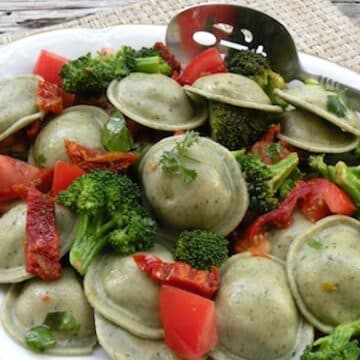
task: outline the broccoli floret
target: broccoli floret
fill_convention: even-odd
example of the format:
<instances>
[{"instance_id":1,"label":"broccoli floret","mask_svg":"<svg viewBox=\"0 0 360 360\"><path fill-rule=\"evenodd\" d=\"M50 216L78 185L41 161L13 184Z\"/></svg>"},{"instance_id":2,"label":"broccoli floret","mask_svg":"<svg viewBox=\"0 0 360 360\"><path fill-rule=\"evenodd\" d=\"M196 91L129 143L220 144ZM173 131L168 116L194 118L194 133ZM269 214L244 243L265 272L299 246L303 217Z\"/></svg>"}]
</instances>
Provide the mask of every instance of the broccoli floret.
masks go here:
<instances>
[{"instance_id":1,"label":"broccoli floret","mask_svg":"<svg viewBox=\"0 0 360 360\"><path fill-rule=\"evenodd\" d=\"M76 179L68 189L59 193L57 201L75 211L78 216L77 220L75 240L70 250L70 263L80 274L84 274L93 258L108 244L109 239L108 235L114 231L121 231L128 232L129 224L136 219L136 214L144 219L141 223L141 227L142 234L148 234L146 238L141 240L143 249L146 250L152 246L150 233L154 231L154 224L146 217L144 209L141 204L141 191L138 185L124 175L118 175L111 172L99 170L95 170ZM131 226L131 234L128 236L133 236L133 232L134 226Z\"/></svg>"},{"instance_id":2,"label":"broccoli floret","mask_svg":"<svg viewBox=\"0 0 360 360\"><path fill-rule=\"evenodd\" d=\"M327 165L324 161L324 155L315 155L309 157L309 164L311 168L319 173L323 177L328 179L336 184L346 192L352 199L355 203L357 207L360 207L360 165L354 166L348 166L344 161L339 161L334 165Z\"/></svg>"},{"instance_id":3,"label":"broccoli floret","mask_svg":"<svg viewBox=\"0 0 360 360\"><path fill-rule=\"evenodd\" d=\"M316 340L312 346L307 346L307 347L301 357L301 360L358 360L360 356L360 348L358 339L355 338L360 336L360 319L352 322L339 325L335 329L331 334Z\"/></svg>"},{"instance_id":4,"label":"broccoli floret","mask_svg":"<svg viewBox=\"0 0 360 360\"><path fill-rule=\"evenodd\" d=\"M270 98L273 103L284 107L288 104L273 92L276 87L280 89L286 88L286 83L282 76L272 70L267 58L263 55L250 50L240 50L230 49L228 54L225 60L229 71L249 77L258 83L264 90Z\"/></svg>"},{"instance_id":5,"label":"broccoli floret","mask_svg":"<svg viewBox=\"0 0 360 360\"><path fill-rule=\"evenodd\" d=\"M113 55L99 53L93 56L89 53L63 65L59 74L62 79L62 87L67 91L71 93L100 95L105 90L110 82L115 79L120 79L128 75L133 72L161 73L167 75L172 74L172 69L161 56L158 52L149 52L150 56L144 56L137 54L135 50L128 46L124 46Z\"/></svg>"},{"instance_id":6,"label":"broccoli floret","mask_svg":"<svg viewBox=\"0 0 360 360\"><path fill-rule=\"evenodd\" d=\"M149 57L156 56L161 56L161 54L159 50L153 47L143 47L141 48L135 52L135 56L139 58Z\"/></svg>"},{"instance_id":7,"label":"broccoli floret","mask_svg":"<svg viewBox=\"0 0 360 360\"><path fill-rule=\"evenodd\" d=\"M278 205L279 201L278 189L290 175L297 168L299 160L297 153L290 153L285 158L274 164L269 165L262 162L257 155L250 153L247 154L244 150L234 152L235 157L240 165L241 169L246 181L250 199L249 209L257 213L264 213L273 209Z\"/></svg>"},{"instance_id":8,"label":"broccoli floret","mask_svg":"<svg viewBox=\"0 0 360 360\"><path fill-rule=\"evenodd\" d=\"M235 150L241 148L250 146L262 136L272 121L266 112L252 109L241 108L226 104L212 101L209 102L209 119L211 130L211 138L215 141L221 144L231 150Z\"/></svg>"},{"instance_id":9,"label":"broccoli floret","mask_svg":"<svg viewBox=\"0 0 360 360\"><path fill-rule=\"evenodd\" d=\"M133 253L150 249L154 244L156 233L155 223L151 218L142 216L136 211L131 211L124 216L124 228L114 230L110 233L108 239L109 243L117 253L125 256Z\"/></svg>"},{"instance_id":10,"label":"broccoli floret","mask_svg":"<svg viewBox=\"0 0 360 360\"><path fill-rule=\"evenodd\" d=\"M228 241L223 237L214 233L203 230L195 229L193 230L186 230L181 233L174 249L174 256L177 261L186 262L196 269L205 270L209 270L213 266L220 266L228 257Z\"/></svg>"}]
</instances>

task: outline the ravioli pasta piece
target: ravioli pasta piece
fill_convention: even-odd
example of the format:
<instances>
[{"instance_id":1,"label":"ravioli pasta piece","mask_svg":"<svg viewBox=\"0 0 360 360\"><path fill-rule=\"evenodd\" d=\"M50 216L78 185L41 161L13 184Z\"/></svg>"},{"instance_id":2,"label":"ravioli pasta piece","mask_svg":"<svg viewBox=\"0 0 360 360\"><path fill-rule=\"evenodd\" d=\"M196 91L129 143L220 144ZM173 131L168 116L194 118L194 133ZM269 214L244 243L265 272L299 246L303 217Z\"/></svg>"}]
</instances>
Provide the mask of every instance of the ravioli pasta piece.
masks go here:
<instances>
[{"instance_id":1,"label":"ravioli pasta piece","mask_svg":"<svg viewBox=\"0 0 360 360\"><path fill-rule=\"evenodd\" d=\"M313 225L313 223L306 219L300 212L296 211L294 214L294 219L293 223L289 226L283 229L276 229L270 230L268 234L268 238L270 243L270 254L277 258L285 261L286 259L289 247L294 240L297 236L302 234L307 229Z\"/></svg>"},{"instance_id":2,"label":"ravioli pasta piece","mask_svg":"<svg viewBox=\"0 0 360 360\"><path fill-rule=\"evenodd\" d=\"M51 312L62 311L68 312L72 314L80 325L80 329L78 333L63 332L53 331L57 341L56 345L45 350L46 353L56 355L81 355L91 353L96 343L96 339L93 312L87 301L80 282L72 269L65 269L61 278L55 281L47 282L35 278L22 283L12 285L5 298L1 311L1 321L4 328L11 338L21 345L26 347L25 336L28 330L32 327L42 325L47 314Z\"/></svg>"},{"instance_id":3,"label":"ravioli pasta piece","mask_svg":"<svg viewBox=\"0 0 360 360\"><path fill-rule=\"evenodd\" d=\"M91 263L84 280L84 289L87 297L90 303L98 313L112 322L128 331L133 335L149 339L160 339L164 336L160 318L158 301L159 291L159 285L152 280L138 268L131 256L123 257L114 253L106 253L99 256ZM156 244L154 248L148 252L157 256L166 261L172 261L172 257L169 251L160 245Z\"/></svg>"},{"instance_id":4,"label":"ravioli pasta piece","mask_svg":"<svg viewBox=\"0 0 360 360\"><path fill-rule=\"evenodd\" d=\"M107 95L109 100L114 106L131 119L141 124L150 128L169 131L193 129L199 126L205 122L207 117L207 108L206 103L202 100L195 103L190 98L176 81L164 75L160 74L133 73L122 79L111 82L107 90Z\"/></svg>"},{"instance_id":5,"label":"ravioli pasta piece","mask_svg":"<svg viewBox=\"0 0 360 360\"><path fill-rule=\"evenodd\" d=\"M94 106L80 105L67 108L63 113L53 119L42 129L37 137L32 150L32 160L36 163L38 159L42 159L41 166L46 167L53 167L57 160L69 161L64 144L64 140L71 140L95 150L104 150L101 140L101 130L103 126L109 118L108 114L103 110Z\"/></svg>"},{"instance_id":6,"label":"ravioli pasta piece","mask_svg":"<svg viewBox=\"0 0 360 360\"><path fill-rule=\"evenodd\" d=\"M204 76L195 81L191 86L185 84L184 89L189 93L199 95L208 99L240 107L265 111L270 112L282 112L282 108L276 105L272 105L270 98L266 94L260 86L254 81L242 75L230 73L222 73Z\"/></svg>"},{"instance_id":7,"label":"ravioli pasta piece","mask_svg":"<svg viewBox=\"0 0 360 360\"><path fill-rule=\"evenodd\" d=\"M345 116L343 117L338 116L327 110L327 102L328 96L334 96L336 93L324 89L322 86L318 85L302 84L302 85L286 90L275 89L275 94L276 94L291 104L311 112L335 125L344 131L348 132L357 136L360 136L360 116L350 109L347 109Z\"/></svg>"},{"instance_id":8,"label":"ravioli pasta piece","mask_svg":"<svg viewBox=\"0 0 360 360\"><path fill-rule=\"evenodd\" d=\"M12 283L19 282L32 277L33 275L25 271L25 263L24 244L26 233L26 203L20 202L3 215L0 219L0 241L1 245L0 258L0 283ZM55 209L57 228L60 237L61 245L61 255L63 256L70 248L75 235L75 226L76 220L74 214L64 207L56 205Z\"/></svg>"},{"instance_id":9,"label":"ravioli pasta piece","mask_svg":"<svg viewBox=\"0 0 360 360\"><path fill-rule=\"evenodd\" d=\"M219 346L209 355L216 360L286 360L299 359L305 347L313 341L313 328L302 320L298 312L287 283L286 274L284 266L274 259L254 257L246 253L232 256L227 260L220 270L221 286L215 299L219 337Z\"/></svg>"},{"instance_id":10,"label":"ravioli pasta piece","mask_svg":"<svg viewBox=\"0 0 360 360\"><path fill-rule=\"evenodd\" d=\"M95 317L96 331L99 341L99 342L109 356L114 360L121 360L125 359L130 360L180 360L165 344L162 340L155 340L140 338L133 335L122 328L107 320L97 312L95 312Z\"/></svg>"},{"instance_id":11,"label":"ravioli pasta piece","mask_svg":"<svg viewBox=\"0 0 360 360\"><path fill-rule=\"evenodd\" d=\"M39 111L37 104L37 89L39 81L43 79L35 75L22 75L3 80L0 81L0 141L1 141L10 135L27 126L36 120L40 119L44 116L43 112Z\"/></svg>"},{"instance_id":12,"label":"ravioli pasta piece","mask_svg":"<svg viewBox=\"0 0 360 360\"><path fill-rule=\"evenodd\" d=\"M359 138L355 135L350 133L344 132L338 127L332 124L307 110L296 109L291 111L287 111L281 119L281 134L277 135L281 139L292 145L310 152L331 153L341 153L353 150L359 143Z\"/></svg>"},{"instance_id":13,"label":"ravioli pasta piece","mask_svg":"<svg viewBox=\"0 0 360 360\"><path fill-rule=\"evenodd\" d=\"M169 174L162 170L160 160L164 152L172 150L177 142L184 140L184 135L164 139L153 146L146 154L140 164L140 171L142 182L148 202L161 223L165 226L179 230L193 228L205 229L223 235L229 234L241 221L248 206L248 194L245 182L238 164L233 155L229 150L217 143L205 137L199 137L198 141L187 149L187 156L194 160L185 160L186 167L195 170L197 174L196 178L190 183L185 183L182 176Z\"/></svg>"},{"instance_id":14,"label":"ravioli pasta piece","mask_svg":"<svg viewBox=\"0 0 360 360\"><path fill-rule=\"evenodd\" d=\"M298 306L305 318L318 329L325 333L330 333L337 325L359 319L360 310L360 222L352 218L339 215L334 215L321 220L295 239L289 249L287 260L287 270L290 286Z\"/></svg>"}]
</instances>

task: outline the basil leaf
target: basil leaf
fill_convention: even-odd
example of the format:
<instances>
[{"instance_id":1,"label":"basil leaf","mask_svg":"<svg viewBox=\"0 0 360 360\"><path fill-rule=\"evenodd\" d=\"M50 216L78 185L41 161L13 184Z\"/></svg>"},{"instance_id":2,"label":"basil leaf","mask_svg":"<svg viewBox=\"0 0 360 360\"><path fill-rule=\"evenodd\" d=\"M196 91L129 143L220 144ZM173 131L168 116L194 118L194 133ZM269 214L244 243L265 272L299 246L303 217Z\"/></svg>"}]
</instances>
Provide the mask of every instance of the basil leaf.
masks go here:
<instances>
[{"instance_id":1,"label":"basil leaf","mask_svg":"<svg viewBox=\"0 0 360 360\"><path fill-rule=\"evenodd\" d=\"M307 244L311 247L317 250L321 249L323 248L323 244L320 241L315 238L311 239L310 239Z\"/></svg>"},{"instance_id":2,"label":"basil leaf","mask_svg":"<svg viewBox=\"0 0 360 360\"><path fill-rule=\"evenodd\" d=\"M78 332L80 329L80 325L75 318L70 312L64 312L60 311L58 312L52 312L48 313L45 319L44 324L46 325L53 330L61 331L65 331Z\"/></svg>"},{"instance_id":3,"label":"basil leaf","mask_svg":"<svg viewBox=\"0 0 360 360\"><path fill-rule=\"evenodd\" d=\"M26 334L25 337L26 345L32 350L36 352L42 352L48 348L56 345L56 340L49 327L45 325L42 325L31 328Z\"/></svg>"},{"instance_id":4,"label":"basil leaf","mask_svg":"<svg viewBox=\"0 0 360 360\"><path fill-rule=\"evenodd\" d=\"M114 151L127 152L132 148L133 144L133 140L131 135L126 125L125 119L121 112L116 111L111 114L110 119L106 123L102 129L101 139L104 146L106 150L110 151Z\"/></svg>"},{"instance_id":5,"label":"basil leaf","mask_svg":"<svg viewBox=\"0 0 360 360\"><path fill-rule=\"evenodd\" d=\"M327 110L332 113L340 117L344 117L345 116L347 112L347 108L343 99L338 95L328 95L327 98Z\"/></svg>"}]
</instances>

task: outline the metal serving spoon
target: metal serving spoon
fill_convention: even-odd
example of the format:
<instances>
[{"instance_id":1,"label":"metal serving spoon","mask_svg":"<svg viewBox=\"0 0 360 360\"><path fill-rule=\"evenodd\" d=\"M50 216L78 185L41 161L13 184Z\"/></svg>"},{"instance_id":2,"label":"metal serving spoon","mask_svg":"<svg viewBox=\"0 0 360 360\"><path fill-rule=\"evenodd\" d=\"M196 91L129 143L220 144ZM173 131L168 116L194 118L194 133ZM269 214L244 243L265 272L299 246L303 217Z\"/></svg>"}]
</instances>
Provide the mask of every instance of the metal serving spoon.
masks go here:
<instances>
[{"instance_id":1,"label":"metal serving spoon","mask_svg":"<svg viewBox=\"0 0 360 360\"><path fill-rule=\"evenodd\" d=\"M166 44L179 60L184 64L188 63L196 54L208 46L217 46L221 52L226 54L229 48L246 48L253 49L266 55L274 71L280 73L287 82L296 79L304 80L309 77L318 80L322 85L330 86L336 90L347 89L347 95L354 110L360 110L360 90L340 83L326 77L306 72L301 65L294 41L288 30L282 23L270 16L258 10L238 5L209 3L195 6L183 10L172 18L167 27L166 36Z\"/></svg>"}]
</instances>

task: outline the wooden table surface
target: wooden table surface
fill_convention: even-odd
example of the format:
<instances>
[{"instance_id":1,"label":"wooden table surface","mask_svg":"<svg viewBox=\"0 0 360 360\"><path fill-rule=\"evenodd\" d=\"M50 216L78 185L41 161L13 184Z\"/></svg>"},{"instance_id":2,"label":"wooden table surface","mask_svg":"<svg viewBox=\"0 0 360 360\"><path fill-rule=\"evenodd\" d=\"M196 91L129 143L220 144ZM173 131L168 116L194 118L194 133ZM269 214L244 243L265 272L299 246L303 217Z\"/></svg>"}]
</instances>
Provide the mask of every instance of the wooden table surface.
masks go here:
<instances>
[{"instance_id":1,"label":"wooden table surface","mask_svg":"<svg viewBox=\"0 0 360 360\"><path fill-rule=\"evenodd\" d=\"M59 1L51 0L29 0L25 1L15 0L0 0L0 34L9 32L22 31L52 25L71 20L84 16L93 14L103 10L109 10L123 5L137 2L137 0L63 0ZM356 24L360 26L360 0L331 0L334 4Z\"/></svg>"}]
</instances>

